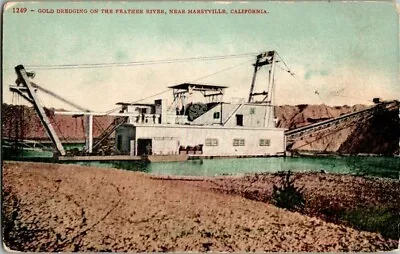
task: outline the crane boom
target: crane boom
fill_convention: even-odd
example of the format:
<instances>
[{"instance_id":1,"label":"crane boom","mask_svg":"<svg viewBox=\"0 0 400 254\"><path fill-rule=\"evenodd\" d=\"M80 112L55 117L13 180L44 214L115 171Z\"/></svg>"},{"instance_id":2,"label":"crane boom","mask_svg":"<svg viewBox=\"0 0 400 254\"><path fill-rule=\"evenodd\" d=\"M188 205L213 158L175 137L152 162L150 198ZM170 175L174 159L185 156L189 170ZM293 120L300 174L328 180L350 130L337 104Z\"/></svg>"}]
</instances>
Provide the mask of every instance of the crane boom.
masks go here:
<instances>
[{"instance_id":1,"label":"crane boom","mask_svg":"<svg viewBox=\"0 0 400 254\"><path fill-rule=\"evenodd\" d=\"M52 96L69 105L79 110L86 112L90 112L90 110L82 107L70 101L55 93L34 83L32 82L31 81L32 87L33 87L42 91Z\"/></svg>"},{"instance_id":2,"label":"crane boom","mask_svg":"<svg viewBox=\"0 0 400 254\"><path fill-rule=\"evenodd\" d=\"M45 129L53 144L59 155L63 156L66 154L61 142L50 121L45 112L44 108L38 99L37 95L33 86L29 79L28 75L23 65L19 65L14 68L18 77L16 82L18 87L10 87L10 90L25 95L24 98L29 98L28 101L32 103Z\"/></svg>"}]
</instances>

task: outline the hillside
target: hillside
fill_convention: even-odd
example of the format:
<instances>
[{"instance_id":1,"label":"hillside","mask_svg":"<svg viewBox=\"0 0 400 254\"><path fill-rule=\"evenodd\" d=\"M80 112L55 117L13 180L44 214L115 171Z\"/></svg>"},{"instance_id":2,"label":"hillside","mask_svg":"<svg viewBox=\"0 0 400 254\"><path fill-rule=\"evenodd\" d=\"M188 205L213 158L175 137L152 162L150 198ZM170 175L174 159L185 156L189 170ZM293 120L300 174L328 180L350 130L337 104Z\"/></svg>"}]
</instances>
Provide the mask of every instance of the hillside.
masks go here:
<instances>
[{"instance_id":1,"label":"hillside","mask_svg":"<svg viewBox=\"0 0 400 254\"><path fill-rule=\"evenodd\" d=\"M388 112L377 115L366 121L361 121L356 124L345 126L340 129L330 133L322 133L315 142L316 137L306 138L297 142L293 145L294 149L302 151L327 152L333 152L349 154L360 153L391 154L398 152L399 126L398 107ZM279 120L278 127L292 129L322 121L348 113L360 110L368 107L364 105L344 106L337 106L333 107L325 105L285 105L275 107L276 116ZM29 107L3 104L2 111L2 131L3 137L15 137L17 132L23 139L48 140L46 133L37 116L33 109ZM83 117L75 117L64 115L54 115L54 110L47 110L50 119L54 124L55 129L62 141L77 142L82 142L84 139L84 122ZM94 137L98 137L105 128L115 119L111 116L94 117L93 131ZM19 115L23 117L15 117Z\"/></svg>"},{"instance_id":2,"label":"hillside","mask_svg":"<svg viewBox=\"0 0 400 254\"><path fill-rule=\"evenodd\" d=\"M42 125L34 109L30 107L13 105L3 104L2 109L2 133L4 137L14 138L19 134L23 139L44 140L49 140L45 130ZM75 117L67 115L54 115L54 109L46 109L46 112L56 132L62 141L77 142L84 142L84 118L81 116ZM93 133L94 137L99 136L105 128L106 129L113 121L115 117L109 116L94 117L93 126Z\"/></svg>"},{"instance_id":3,"label":"hillside","mask_svg":"<svg viewBox=\"0 0 400 254\"><path fill-rule=\"evenodd\" d=\"M342 125L330 132L324 131L297 141L293 146L293 150L319 152L333 152L347 154L367 153L368 154L385 154L390 155L398 152L399 146L398 142L400 135L400 123L398 114L399 109L398 105L389 111L382 112L369 119L362 119L355 123ZM303 105L291 106L285 105L276 108L276 115L279 119L278 126L284 128L293 129L340 116L344 114L361 110L368 107L364 105L344 106L338 106L332 107L324 105Z\"/></svg>"}]
</instances>

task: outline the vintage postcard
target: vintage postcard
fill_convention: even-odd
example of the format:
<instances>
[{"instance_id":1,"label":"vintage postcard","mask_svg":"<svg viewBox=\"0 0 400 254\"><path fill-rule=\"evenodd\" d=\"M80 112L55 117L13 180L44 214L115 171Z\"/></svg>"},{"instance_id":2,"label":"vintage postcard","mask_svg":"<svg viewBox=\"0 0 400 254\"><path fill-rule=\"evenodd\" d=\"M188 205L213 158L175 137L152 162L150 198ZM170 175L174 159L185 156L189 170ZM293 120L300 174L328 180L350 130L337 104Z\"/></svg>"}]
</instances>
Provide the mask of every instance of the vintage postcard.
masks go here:
<instances>
[{"instance_id":1,"label":"vintage postcard","mask_svg":"<svg viewBox=\"0 0 400 254\"><path fill-rule=\"evenodd\" d=\"M10 1L3 5L2 56L2 211L3 249L9 251L82 252L371 252L396 250L399 246L400 159L399 154L399 29L398 6L394 1L211 1L205 2L183 1L56 1Z\"/></svg>"}]
</instances>

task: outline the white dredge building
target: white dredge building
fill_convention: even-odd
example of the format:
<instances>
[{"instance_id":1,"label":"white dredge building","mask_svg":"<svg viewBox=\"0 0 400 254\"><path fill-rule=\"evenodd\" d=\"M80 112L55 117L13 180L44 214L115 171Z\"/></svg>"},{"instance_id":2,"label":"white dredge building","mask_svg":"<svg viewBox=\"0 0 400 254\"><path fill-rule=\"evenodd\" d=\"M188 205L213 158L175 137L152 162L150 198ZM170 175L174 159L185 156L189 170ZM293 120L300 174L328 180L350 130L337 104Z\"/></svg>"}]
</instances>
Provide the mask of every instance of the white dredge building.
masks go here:
<instances>
[{"instance_id":1,"label":"white dredge building","mask_svg":"<svg viewBox=\"0 0 400 254\"><path fill-rule=\"evenodd\" d=\"M127 103L119 103L122 107L121 113L126 113L130 115L125 123L117 127L115 135L115 147L122 154L139 156L150 155L193 154L197 156L271 156L284 155L286 147L284 129L276 127L276 120L274 114L273 97L275 50L258 55L254 68L254 74L248 101L241 100L229 103L221 101L226 87L213 85L185 83L170 87L173 91L173 102L169 105L166 100L155 100L153 104ZM265 65L270 66L268 91L254 92L256 76L259 69ZM194 93L203 95L205 102L201 103L188 102ZM261 98L261 100L255 101L255 98Z\"/></svg>"}]
</instances>

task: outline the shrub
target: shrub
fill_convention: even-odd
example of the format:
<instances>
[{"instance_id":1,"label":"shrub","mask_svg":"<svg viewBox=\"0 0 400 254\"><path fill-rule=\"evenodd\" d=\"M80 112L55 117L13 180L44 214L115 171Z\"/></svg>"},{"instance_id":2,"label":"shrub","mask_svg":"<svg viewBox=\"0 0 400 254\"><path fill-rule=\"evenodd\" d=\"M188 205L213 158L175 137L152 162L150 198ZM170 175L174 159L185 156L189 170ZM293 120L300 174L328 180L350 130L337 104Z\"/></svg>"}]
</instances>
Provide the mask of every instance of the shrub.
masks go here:
<instances>
[{"instance_id":1,"label":"shrub","mask_svg":"<svg viewBox=\"0 0 400 254\"><path fill-rule=\"evenodd\" d=\"M291 180L292 172L288 171L287 173L281 174L281 182L280 186L273 184L273 189L272 200L273 204L279 207L287 209L291 211L303 211L305 204L305 200L303 192L304 185L303 187L296 187L294 184L295 180L294 176Z\"/></svg>"}]
</instances>

